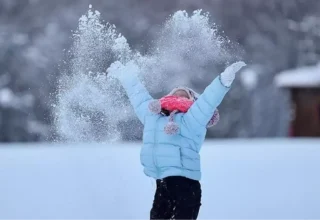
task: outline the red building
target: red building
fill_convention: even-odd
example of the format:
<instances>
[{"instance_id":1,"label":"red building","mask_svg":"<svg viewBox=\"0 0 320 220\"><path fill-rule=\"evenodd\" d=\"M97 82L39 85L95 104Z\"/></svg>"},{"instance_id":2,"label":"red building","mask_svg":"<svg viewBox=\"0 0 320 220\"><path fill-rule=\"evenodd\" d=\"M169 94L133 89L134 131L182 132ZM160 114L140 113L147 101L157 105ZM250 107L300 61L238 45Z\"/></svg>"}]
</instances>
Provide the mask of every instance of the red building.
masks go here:
<instances>
[{"instance_id":1,"label":"red building","mask_svg":"<svg viewBox=\"0 0 320 220\"><path fill-rule=\"evenodd\" d=\"M290 136L299 137L320 137L320 63L315 66L309 66L283 72L278 74L275 79L275 83L282 88L289 89L291 93L292 109L293 115L291 123L291 127Z\"/></svg>"}]
</instances>

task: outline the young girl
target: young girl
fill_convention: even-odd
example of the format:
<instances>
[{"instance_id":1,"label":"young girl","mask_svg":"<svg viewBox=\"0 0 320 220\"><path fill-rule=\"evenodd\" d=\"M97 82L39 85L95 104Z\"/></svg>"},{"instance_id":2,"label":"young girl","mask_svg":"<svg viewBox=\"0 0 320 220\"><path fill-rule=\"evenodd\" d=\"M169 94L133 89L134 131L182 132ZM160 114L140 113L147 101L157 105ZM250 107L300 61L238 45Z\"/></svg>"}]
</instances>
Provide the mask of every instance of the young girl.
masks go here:
<instances>
[{"instance_id":1,"label":"young girl","mask_svg":"<svg viewBox=\"0 0 320 220\"><path fill-rule=\"evenodd\" d=\"M180 87L176 88L166 96L159 100L154 100L138 79L139 69L137 65L131 61L124 65L117 61L111 65L108 71L108 75L119 79L127 94L137 116L144 126L143 135L143 144L140 155L141 164L143 165L145 174L156 179L157 187L152 208L150 214L150 219L196 219L198 215L201 204L201 187L200 182L201 176L199 151L205 139L207 128L215 124L218 120L219 116L217 108L228 91L235 77L236 72L246 65L244 62L237 62L228 67L225 71L215 78L200 96L191 89L184 87Z\"/></svg>"}]
</instances>

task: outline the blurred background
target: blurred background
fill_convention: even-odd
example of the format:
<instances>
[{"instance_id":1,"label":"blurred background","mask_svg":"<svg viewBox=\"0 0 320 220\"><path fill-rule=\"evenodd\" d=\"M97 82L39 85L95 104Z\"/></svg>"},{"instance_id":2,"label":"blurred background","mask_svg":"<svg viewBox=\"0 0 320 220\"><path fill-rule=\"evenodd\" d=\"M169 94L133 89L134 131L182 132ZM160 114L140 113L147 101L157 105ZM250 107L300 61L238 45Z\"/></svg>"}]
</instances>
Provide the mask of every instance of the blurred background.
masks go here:
<instances>
[{"instance_id":1,"label":"blurred background","mask_svg":"<svg viewBox=\"0 0 320 220\"><path fill-rule=\"evenodd\" d=\"M154 1L132 0L111 1L95 0L58 0L54 1L26 0L0 0L0 142L22 142L47 141L52 139L52 98L49 94L55 91L59 74L59 66L64 58L64 51L72 45L71 30L76 30L79 18L87 12L89 4L100 11L103 19L115 25L133 47L141 47L141 43L150 41L168 16L178 10L186 10L190 12L199 8L210 12L212 21L218 25L232 41L239 43L245 50L245 59L249 64L248 68L239 75L227 99L225 99L220 108L222 118L219 126L209 131L208 138L243 137L259 137L320 136L320 68L318 64L320 55L320 0L292 0L288 1L278 0L197 0ZM206 85L207 81L197 82L194 88L202 90ZM141 138L138 133L136 139ZM123 134L124 137L131 134Z\"/></svg>"}]
</instances>

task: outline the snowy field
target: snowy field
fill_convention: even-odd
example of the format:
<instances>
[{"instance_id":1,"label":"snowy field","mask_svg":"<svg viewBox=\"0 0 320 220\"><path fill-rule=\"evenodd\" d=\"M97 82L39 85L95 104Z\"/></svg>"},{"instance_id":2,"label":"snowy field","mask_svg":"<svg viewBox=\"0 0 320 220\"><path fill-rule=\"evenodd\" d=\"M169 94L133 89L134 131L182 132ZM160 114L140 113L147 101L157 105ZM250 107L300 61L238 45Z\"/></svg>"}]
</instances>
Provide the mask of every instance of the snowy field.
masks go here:
<instances>
[{"instance_id":1,"label":"snowy field","mask_svg":"<svg viewBox=\"0 0 320 220\"><path fill-rule=\"evenodd\" d=\"M125 143L116 145L52 145L48 144L36 145L0 145L0 219L31 219L148 219L156 183L149 178L145 177L139 162L139 144L132 144ZM282 219L320 219L320 139L288 140L281 139L269 140L221 140L206 142L201 152L203 175L202 183L203 191L203 204L198 218L205 219L269 219L273 218Z\"/></svg>"}]
</instances>

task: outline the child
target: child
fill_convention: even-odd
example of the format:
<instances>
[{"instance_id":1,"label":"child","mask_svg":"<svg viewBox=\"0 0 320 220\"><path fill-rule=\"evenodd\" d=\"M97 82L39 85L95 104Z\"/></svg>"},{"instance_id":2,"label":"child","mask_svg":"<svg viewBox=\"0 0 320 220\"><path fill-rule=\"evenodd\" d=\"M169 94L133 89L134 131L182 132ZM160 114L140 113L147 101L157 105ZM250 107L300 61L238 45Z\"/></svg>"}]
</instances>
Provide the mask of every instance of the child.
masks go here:
<instances>
[{"instance_id":1,"label":"child","mask_svg":"<svg viewBox=\"0 0 320 220\"><path fill-rule=\"evenodd\" d=\"M180 87L176 88L166 96L159 100L154 100L138 79L139 68L132 60L124 65L117 61L111 65L108 71L108 75L119 79L127 94L138 118L144 126L143 135L143 145L140 155L141 164L143 165L145 174L156 179L157 187L152 208L150 214L150 219L197 219L201 203L201 188L200 181L201 177L199 152L205 139L207 128L215 124L219 117L217 108L228 91L235 77L236 72L246 65L244 62L237 62L228 67L225 71L215 78L200 96L191 89L184 87Z\"/></svg>"}]
</instances>

